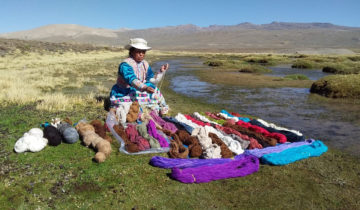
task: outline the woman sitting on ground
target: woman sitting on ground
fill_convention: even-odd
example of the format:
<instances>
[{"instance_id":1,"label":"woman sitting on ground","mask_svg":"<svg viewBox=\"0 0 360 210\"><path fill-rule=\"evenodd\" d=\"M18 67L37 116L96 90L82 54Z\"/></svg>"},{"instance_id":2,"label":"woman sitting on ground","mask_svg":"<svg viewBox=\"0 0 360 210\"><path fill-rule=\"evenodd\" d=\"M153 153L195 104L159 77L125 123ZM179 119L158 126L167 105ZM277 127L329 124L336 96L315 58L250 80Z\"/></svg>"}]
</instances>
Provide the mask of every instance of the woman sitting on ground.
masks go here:
<instances>
[{"instance_id":1,"label":"woman sitting on ground","mask_svg":"<svg viewBox=\"0 0 360 210\"><path fill-rule=\"evenodd\" d=\"M146 60L144 60L146 51L152 49L147 44L146 40L139 38L135 38L130 40L130 43L124 47L129 50L129 57L124 60L119 66L117 82L112 88L110 95L111 107L110 111L116 112L116 108L125 103L128 102L138 101L140 105L144 105L152 109L157 109L162 114L166 114L168 110L165 100L160 91L155 85L160 82L165 72L169 68L169 64L162 65L158 73L154 73Z\"/></svg>"}]
</instances>

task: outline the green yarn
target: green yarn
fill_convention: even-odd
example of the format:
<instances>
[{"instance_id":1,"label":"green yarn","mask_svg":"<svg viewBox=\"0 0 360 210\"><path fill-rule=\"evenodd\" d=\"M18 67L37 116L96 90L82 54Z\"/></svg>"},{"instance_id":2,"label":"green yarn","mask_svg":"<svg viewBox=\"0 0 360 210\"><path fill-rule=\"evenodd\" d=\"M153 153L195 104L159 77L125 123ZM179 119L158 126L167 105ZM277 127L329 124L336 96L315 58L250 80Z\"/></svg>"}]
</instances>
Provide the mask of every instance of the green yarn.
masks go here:
<instances>
[{"instance_id":1,"label":"green yarn","mask_svg":"<svg viewBox=\"0 0 360 210\"><path fill-rule=\"evenodd\" d=\"M151 147L152 148L161 148L159 141L151 136L149 134L147 130L147 123L143 122L143 123L137 125L136 128L140 135L146 139L147 140L148 140Z\"/></svg>"}]
</instances>

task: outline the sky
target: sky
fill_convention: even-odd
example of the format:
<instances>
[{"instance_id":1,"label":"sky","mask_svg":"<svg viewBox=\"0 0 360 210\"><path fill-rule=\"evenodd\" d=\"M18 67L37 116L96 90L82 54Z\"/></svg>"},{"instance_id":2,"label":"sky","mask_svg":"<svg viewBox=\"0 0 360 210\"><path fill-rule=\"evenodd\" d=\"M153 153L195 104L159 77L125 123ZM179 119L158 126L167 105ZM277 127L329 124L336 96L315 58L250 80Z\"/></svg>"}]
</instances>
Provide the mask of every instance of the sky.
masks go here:
<instances>
[{"instance_id":1,"label":"sky","mask_svg":"<svg viewBox=\"0 0 360 210\"><path fill-rule=\"evenodd\" d=\"M248 0L244 1L240 0L123 0L0 0L0 33L12 32L31 29L50 24L76 24L90 27L99 28L117 29L121 28L142 29L155 27L172 26L187 24L193 24L202 27L207 27L210 25L233 25L245 22L250 22L254 24L266 24L274 21L283 22L321 22L332 23L338 25L360 27L360 0Z\"/></svg>"}]
</instances>

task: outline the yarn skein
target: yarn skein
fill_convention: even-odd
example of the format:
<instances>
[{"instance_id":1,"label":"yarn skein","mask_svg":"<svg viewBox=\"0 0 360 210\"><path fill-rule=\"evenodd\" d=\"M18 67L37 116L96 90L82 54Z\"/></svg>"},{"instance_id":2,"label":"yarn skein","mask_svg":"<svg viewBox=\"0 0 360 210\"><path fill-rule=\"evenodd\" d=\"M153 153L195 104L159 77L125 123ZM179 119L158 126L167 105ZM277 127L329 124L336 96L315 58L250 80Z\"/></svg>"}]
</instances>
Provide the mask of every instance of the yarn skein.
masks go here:
<instances>
[{"instance_id":1,"label":"yarn skein","mask_svg":"<svg viewBox=\"0 0 360 210\"><path fill-rule=\"evenodd\" d=\"M50 125L44 128L44 138L48 139L48 144L52 146L58 146L62 141L63 140L61 134L56 127Z\"/></svg>"},{"instance_id":2,"label":"yarn skein","mask_svg":"<svg viewBox=\"0 0 360 210\"><path fill-rule=\"evenodd\" d=\"M259 161L257 157L244 155L243 158L229 162L221 164L209 166L202 166L194 168L184 168L186 169L172 168L171 177L183 183L204 183L216 180L232 178L246 176L258 171L259 169Z\"/></svg>"},{"instance_id":3,"label":"yarn skein","mask_svg":"<svg viewBox=\"0 0 360 210\"><path fill-rule=\"evenodd\" d=\"M136 101L135 101L131 104L130 109L126 117L126 121L130 123L132 123L136 121L138 117L139 113L139 109L140 107L138 102Z\"/></svg>"},{"instance_id":4,"label":"yarn skein","mask_svg":"<svg viewBox=\"0 0 360 210\"><path fill-rule=\"evenodd\" d=\"M319 156L328 150L327 146L322 142L322 141L318 140L313 142L313 143L309 145L305 145L284 150L278 153L274 153L266 154L261 157L261 162L265 164L276 165L285 165L300 160L305 159L310 157Z\"/></svg>"},{"instance_id":5,"label":"yarn skein","mask_svg":"<svg viewBox=\"0 0 360 210\"><path fill-rule=\"evenodd\" d=\"M79 135L75 128L73 127L68 123L64 121L59 124L58 124L57 128L61 134L63 138L63 140L67 143L72 144L78 141L79 137Z\"/></svg>"},{"instance_id":6,"label":"yarn skein","mask_svg":"<svg viewBox=\"0 0 360 210\"><path fill-rule=\"evenodd\" d=\"M245 155L241 154L236 156L235 155L234 159L227 158L207 159L191 159L173 158L169 158L157 156L152 157L150 160L149 164L155 167L170 169L175 167L180 169L189 168L193 168L201 166L208 166L220 164L229 162L240 159Z\"/></svg>"},{"instance_id":7,"label":"yarn skein","mask_svg":"<svg viewBox=\"0 0 360 210\"><path fill-rule=\"evenodd\" d=\"M153 120L150 120L147 125L149 135L154 137L154 138L158 140L162 148L163 147L169 147L169 145L165 138L158 134L156 128L155 124Z\"/></svg>"},{"instance_id":8,"label":"yarn skein","mask_svg":"<svg viewBox=\"0 0 360 210\"><path fill-rule=\"evenodd\" d=\"M122 125L121 124L117 124L113 126L114 131L124 140L126 152L127 151L131 153L139 152L140 151L137 145L131 142L128 138L127 134L126 134L124 129Z\"/></svg>"},{"instance_id":9,"label":"yarn skein","mask_svg":"<svg viewBox=\"0 0 360 210\"><path fill-rule=\"evenodd\" d=\"M33 152L38 152L40 151L47 145L48 141L46 138L43 138L43 131L39 128L32 128L27 132L19 139L17 141L14 146L14 149L16 153L20 153L28 151Z\"/></svg>"}]
</instances>

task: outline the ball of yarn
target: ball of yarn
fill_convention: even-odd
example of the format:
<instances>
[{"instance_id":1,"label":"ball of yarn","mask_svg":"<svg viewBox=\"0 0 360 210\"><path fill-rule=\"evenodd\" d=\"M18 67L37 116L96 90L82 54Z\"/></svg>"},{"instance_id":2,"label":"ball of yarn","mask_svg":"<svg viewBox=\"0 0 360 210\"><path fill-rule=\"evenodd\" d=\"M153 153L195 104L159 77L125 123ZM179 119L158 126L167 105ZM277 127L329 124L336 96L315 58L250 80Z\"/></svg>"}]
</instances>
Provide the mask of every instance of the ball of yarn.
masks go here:
<instances>
[{"instance_id":1,"label":"ball of yarn","mask_svg":"<svg viewBox=\"0 0 360 210\"><path fill-rule=\"evenodd\" d=\"M47 139L43 138L43 132L41 129L37 128L34 128L29 131L30 132L24 133L24 135L15 143L14 148L15 152L20 153L28 151L34 152L38 152L40 151L47 145L48 141Z\"/></svg>"},{"instance_id":2,"label":"ball of yarn","mask_svg":"<svg viewBox=\"0 0 360 210\"><path fill-rule=\"evenodd\" d=\"M62 136L64 141L67 143L73 144L79 140L79 135L75 128L71 126L71 125L66 122L62 122L58 125L58 129Z\"/></svg>"},{"instance_id":3,"label":"ball of yarn","mask_svg":"<svg viewBox=\"0 0 360 210\"><path fill-rule=\"evenodd\" d=\"M48 138L48 144L52 146L56 146L62 143L62 137L59 131L54 126L50 125L44 128L44 136L47 140Z\"/></svg>"},{"instance_id":4,"label":"ball of yarn","mask_svg":"<svg viewBox=\"0 0 360 210\"><path fill-rule=\"evenodd\" d=\"M101 152L98 152L96 153L94 158L96 162L101 163L105 161L106 159L106 158L105 154Z\"/></svg>"}]
</instances>

